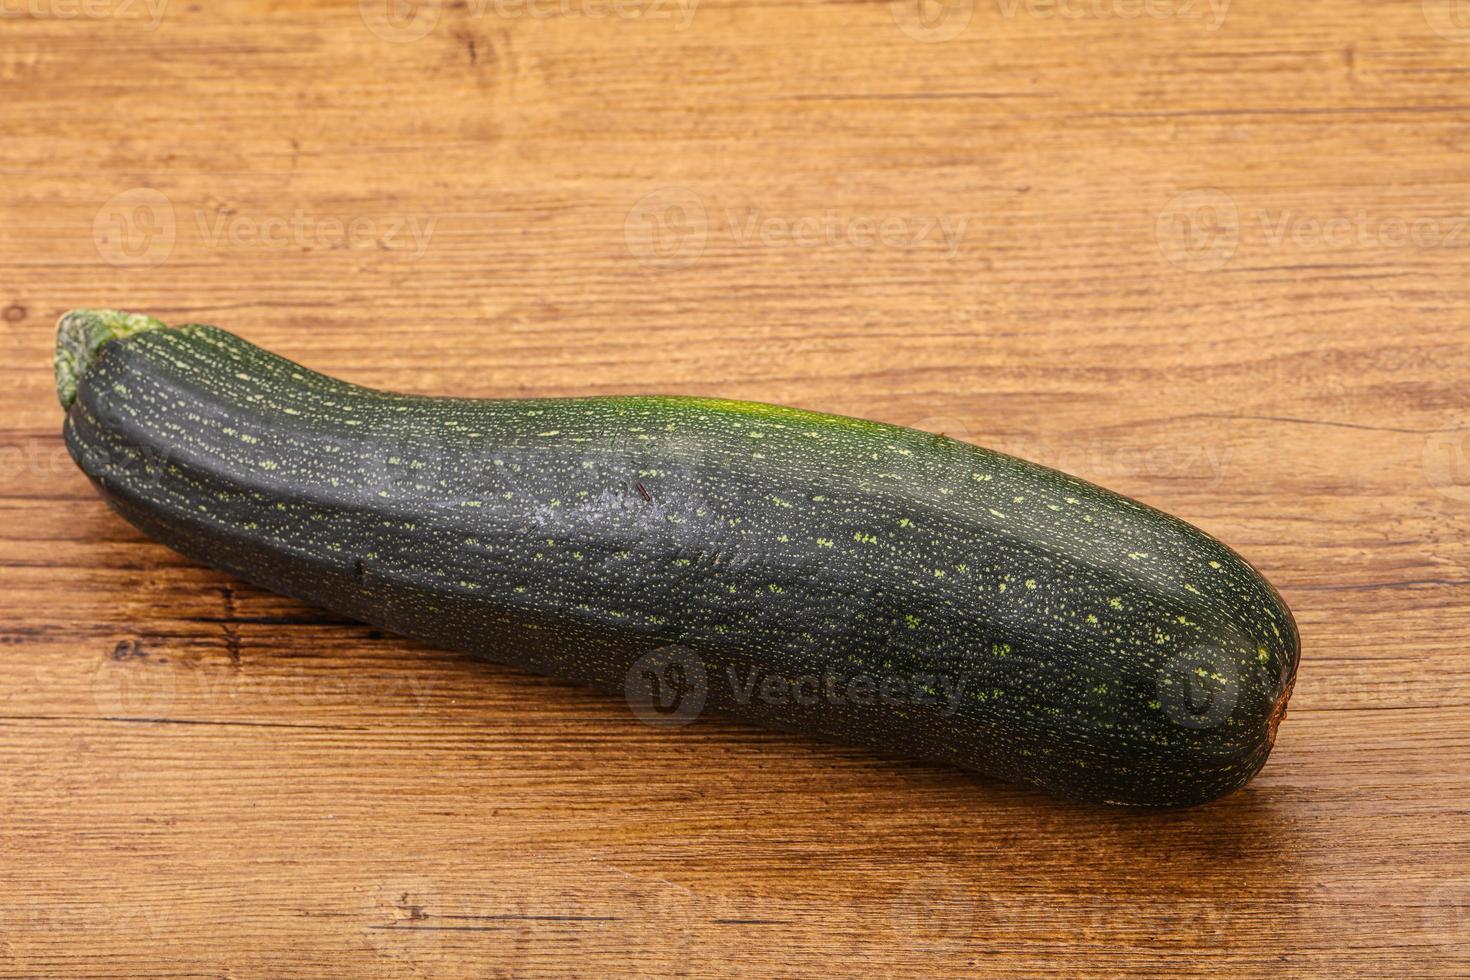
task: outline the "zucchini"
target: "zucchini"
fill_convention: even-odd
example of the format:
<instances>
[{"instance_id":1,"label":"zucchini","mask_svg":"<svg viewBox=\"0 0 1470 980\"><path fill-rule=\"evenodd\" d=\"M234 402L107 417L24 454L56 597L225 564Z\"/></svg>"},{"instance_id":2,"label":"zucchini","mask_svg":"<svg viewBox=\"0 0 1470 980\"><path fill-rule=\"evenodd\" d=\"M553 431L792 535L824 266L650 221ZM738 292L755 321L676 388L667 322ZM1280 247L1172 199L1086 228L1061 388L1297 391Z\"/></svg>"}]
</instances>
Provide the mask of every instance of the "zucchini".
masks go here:
<instances>
[{"instance_id":1,"label":"zucchini","mask_svg":"<svg viewBox=\"0 0 1470 980\"><path fill-rule=\"evenodd\" d=\"M314 373L210 325L175 326L112 311L77 311L61 317L55 366L69 452L106 500L139 529L190 557L259 585L408 636L628 695L635 711L657 722L685 722L705 707L767 725L969 769L1083 800L1149 806L1200 804L1242 787L1266 762L1296 674L1299 634L1282 598L1245 560L1206 533L1152 508L1049 468L917 430L763 404L694 397L612 397L518 400L427 398L370 390Z\"/></svg>"}]
</instances>

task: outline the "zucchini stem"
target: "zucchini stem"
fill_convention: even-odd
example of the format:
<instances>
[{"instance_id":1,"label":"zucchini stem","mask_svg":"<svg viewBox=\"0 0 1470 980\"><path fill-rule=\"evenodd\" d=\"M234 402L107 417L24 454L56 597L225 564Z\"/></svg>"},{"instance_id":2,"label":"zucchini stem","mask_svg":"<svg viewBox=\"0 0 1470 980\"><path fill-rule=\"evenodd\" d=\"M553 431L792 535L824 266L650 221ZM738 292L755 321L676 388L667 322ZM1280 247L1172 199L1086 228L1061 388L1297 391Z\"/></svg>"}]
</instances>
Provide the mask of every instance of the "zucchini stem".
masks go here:
<instances>
[{"instance_id":1,"label":"zucchini stem","mask_svg":"<svg viewBox=\"0 0 1470 980\"><path fill-rule=\"evenodd\" d=\"M111 310L75 310L62 316L58 322L57 344L54 360L57 394L63 408L69 410L76 398L78 384L90 369L102 347L111 341L154 330L166 329L166 325L159 320L143 315Z\"/></svg>"}]
</instances>

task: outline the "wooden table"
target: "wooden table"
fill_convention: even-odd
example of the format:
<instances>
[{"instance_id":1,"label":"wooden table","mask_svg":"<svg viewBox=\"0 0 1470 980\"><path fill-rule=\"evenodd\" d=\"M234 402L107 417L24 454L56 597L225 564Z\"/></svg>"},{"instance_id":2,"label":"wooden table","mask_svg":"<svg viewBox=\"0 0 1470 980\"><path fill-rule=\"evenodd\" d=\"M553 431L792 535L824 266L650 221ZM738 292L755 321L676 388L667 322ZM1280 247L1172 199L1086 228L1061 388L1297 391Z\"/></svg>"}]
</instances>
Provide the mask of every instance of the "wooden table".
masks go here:
<instances>
[{"instance_id":1,"label":"wooden table","mask_svg":"<svg viewBox=\"0 0 1470 980\"><path fill-rule=\"evenodd\" d=\"M1230 5L1224 0L780 3L710 0L472 0L467 4L4 0L0 32L0 371L0 643L0 973L178 977L397 976L1465 976L1470 964L1470 23L1451 0ZM84 305L217 323L312 366L371 385L487 397L668 391L765 400L931 428L1060 467L1183 516L1237 547L1281 587L1305 641L1299 684L1271 763L1243 793L1199 810L1145 815L1060 803L1024 789L708 718L677 732L640 725L621 701L378 634L186 562L109 513L65 454L48 363L57 315Z\"/></svg>"}]
</instances>

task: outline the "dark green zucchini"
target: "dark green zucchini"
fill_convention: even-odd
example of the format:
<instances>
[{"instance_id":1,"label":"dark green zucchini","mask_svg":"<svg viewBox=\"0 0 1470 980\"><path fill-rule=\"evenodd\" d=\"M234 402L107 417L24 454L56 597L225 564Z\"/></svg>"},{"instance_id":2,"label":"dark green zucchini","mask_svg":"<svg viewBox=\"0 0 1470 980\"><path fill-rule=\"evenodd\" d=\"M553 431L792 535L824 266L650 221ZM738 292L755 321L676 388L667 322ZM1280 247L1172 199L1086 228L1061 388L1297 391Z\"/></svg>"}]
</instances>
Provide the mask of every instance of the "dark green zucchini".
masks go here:
<instances>
[{"instance_id":1,"label":"dark green zucchini","mask_svg":"<svg viewBox=\"0 0 1470 980\"><path fill-rule=\"evenodd\" d=\"M1298 632L1279 594L1240 557L1205 533L1154 509L1050 469L922 431L768 405L683 396L471 401L371 391L312 372L208 325L169 327L145 317L81 310L61 318L56 364L68 449L105 498L135 526L186 555L259 585L412 637L626 694L637 711L653 720L686 721L704 707L774 726L963 767L1078 798L1136 806L1208 802L1245 784L1266 761L1296 673ZM679 702L658 685L679 681Z\"/></svg>"}]
</instances>

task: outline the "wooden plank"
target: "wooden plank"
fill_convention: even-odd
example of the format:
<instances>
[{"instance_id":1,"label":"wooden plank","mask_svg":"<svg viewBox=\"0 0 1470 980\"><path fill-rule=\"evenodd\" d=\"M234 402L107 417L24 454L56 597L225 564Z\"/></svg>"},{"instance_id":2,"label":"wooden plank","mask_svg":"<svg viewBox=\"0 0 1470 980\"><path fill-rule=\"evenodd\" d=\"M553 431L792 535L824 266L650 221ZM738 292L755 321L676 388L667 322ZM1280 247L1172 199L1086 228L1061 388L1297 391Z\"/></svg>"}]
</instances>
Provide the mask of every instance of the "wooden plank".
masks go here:
<instances>
[{"instance_id":1,"label":"wooden plank","mask_svg":"<svg viewBox=\"0 0 1470 980\"><path fill-rule=\"evenodd\" d=\"M1341 0L1292 8L1188 0L860 4L669 0L475 0L453 5L241 0L190 6L153 0L14 0L0 5L0 380L0 874L0 975L191 976L1450 976L1470 973L1470 352L1466 331L1470 26L1447 0L1387 5ZM1280 587L1300 621L1306 652L1273 761L1242 794L1200 810L1146 816L1074 805L961 774L708 719L675 733L638 724L620 701L381 635L202 569L145 540L104 508L64 453L48 367L56 316L92 304L217 323L321 370L393 389L492 396L670 391L775 401L939 430L1070 470L1190 519L1240 549Z\"/></svg>"}]
</instances>

